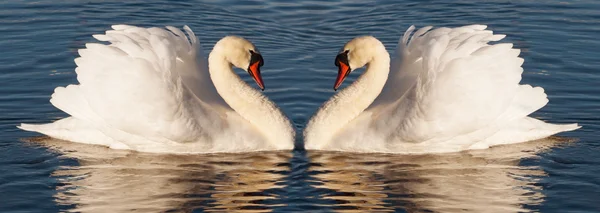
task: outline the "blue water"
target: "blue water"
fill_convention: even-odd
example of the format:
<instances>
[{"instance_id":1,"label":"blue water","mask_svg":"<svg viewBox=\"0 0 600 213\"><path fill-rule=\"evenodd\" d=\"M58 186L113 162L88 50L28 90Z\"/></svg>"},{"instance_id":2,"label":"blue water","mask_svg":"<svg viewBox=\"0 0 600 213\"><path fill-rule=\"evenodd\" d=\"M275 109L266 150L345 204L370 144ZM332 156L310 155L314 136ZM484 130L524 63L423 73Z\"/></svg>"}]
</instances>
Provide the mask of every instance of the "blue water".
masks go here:
<instances>
[{"instance_id":1,"label":"blue water","mask_svg":"<svg viewBox=\"0 0 600 213\"><path fill-rule=\"evenodd\" d=\"M206 211L291 212L368 212L372 211L413 212L600 212L600 103L600 40L600 2L593 0L569 1L440 1L288 1L280 0L258 1L152 1L76 0L56 1L0 0L0 171L0 212L202 212ZM401 34L411 25L457 26L476 23L488 25L490 29L509 36L505 39L523 50L521 56L525 59L523 82L544 87L551 102L533 116L555 123L579 123L584 128L550 139L483 150L449 154L408 156L295 151L251 154L182 156L145 154L52 140L14 128L19 123L45 123L67 116L47 102L55 87L76 83L73 60L86 42L93 41L91 34L101 33L117 23L145 26L189 25L197 34L205 51L209 51L217 40L228 34L241 35L254 42L265 58L263 74L267 87L266 94L279 105L301 131L314 111L334 93L331 89L336 73L333 60L340 47L348 40L359 35L372 35L382 40L390 51L394 50ZM354 72L344 85L354 80L359 74Z\"/></svg>"}]
</instances>

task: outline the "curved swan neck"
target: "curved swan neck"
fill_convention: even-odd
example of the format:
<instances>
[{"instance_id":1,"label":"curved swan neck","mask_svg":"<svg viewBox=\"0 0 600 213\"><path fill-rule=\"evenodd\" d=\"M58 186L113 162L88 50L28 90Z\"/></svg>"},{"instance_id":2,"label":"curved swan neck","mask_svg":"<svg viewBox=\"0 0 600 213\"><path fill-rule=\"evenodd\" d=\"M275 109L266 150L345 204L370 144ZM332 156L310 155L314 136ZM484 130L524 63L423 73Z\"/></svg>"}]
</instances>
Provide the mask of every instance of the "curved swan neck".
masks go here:
<instances>
[{"instance_id":1,"label":"curved swan neck","mask_svg":"<svg viewBox=\"0 0 600 213\"><path fill-rule=\"evenodd\" d=\"M273 143L275 148L288 149L293 147L293 143L290 148L284 141L277 140L290 140L293 136L293 130L291 125L281 111L265 96L260 92L244 82L234 71L231 63L226 56L226 52L213 50L210 54L208 59L209 65L209 72L212 80L218 93L233 110L250 123L266 137L266 139ZM281 128L277 130L274 128Z\"/></svg>"},{"instance_id":2,"label":"curved swan neck","mask_svg":"<svg viewBox=\"0 0 600 213\"><path fill-rule=\"evenodd\" d=\"M390 65L390 58L389 54L381 43L381 47L368 48L372 50L365 53L372 56L367 65L366 71L352 84L335 95L321 107L313 119L311 119L305 131L305 141L308 141L305 145L307 149L317 149L329 142L335 134L345 127L348 123L354 119L368 107L377 97L381 92L388 77Z\"/></svg>"}]
</instances>

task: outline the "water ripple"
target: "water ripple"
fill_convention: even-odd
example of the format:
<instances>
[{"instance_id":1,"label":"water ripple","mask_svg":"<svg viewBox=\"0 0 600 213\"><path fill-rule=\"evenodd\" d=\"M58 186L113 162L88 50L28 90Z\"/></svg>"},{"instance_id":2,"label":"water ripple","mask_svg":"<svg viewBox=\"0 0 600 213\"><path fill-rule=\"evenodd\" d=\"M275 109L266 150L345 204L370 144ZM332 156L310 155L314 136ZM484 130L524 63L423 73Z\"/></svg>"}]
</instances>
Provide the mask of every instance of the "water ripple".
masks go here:
<instances>
[{"instance_id":1,"label":"water ripple","mask_svg":"<svg viewBox=\"0 0 600 213\"><path fill-rule=\"evenodd\" d=\"M7 209L20 212L93 211L228 211L257 212L328 211L351 212L371 211L442 212L464 211L535 212L597 211L596 199L600 186L597 154L600 150L597 134L600 130L600 82L598 54L600 27L600 2L588 0L578 1L516 1L494 0L482 2L469 0L449 1L299 1L269 0L143 1L91 0L41 1L8 0L0 2L0 62L0 128L0 154L0 174L0 201L0 211ZM267 89L264 93L275 101L290 118L300 134L313 112L335 92L331 88L337 71L332 61L343 44L355 36L372 35L380 39L390 52L395 50L399 38L410 25L457 26L475 23L487 24L494 31L507 35L506 40L522 50L521 56L525 58L523 83L545 87L551 102L533 115L557 123L579 122L584 128L563 135L578 138L578 142L559 145L549 142L438 156L398 156L311 152L300 150L289 153L266 153L195 156L149 155L60 142L23 143L18 139L37 135L14 128L21 122L36 123L49 122L66 116L47 101L55 87L76 83L73 60L85 43L94 41L91 35L104 32L113 24L130 24L143 26L188 25L195 31L207 53L220 38L227 35L241 35L254 42L266 59L263 73ZM342 86L347 86L360 74L361 70L351 74ZM240 70L242 78L254 86L252 79Z\"/></svg>"}]
</instances>

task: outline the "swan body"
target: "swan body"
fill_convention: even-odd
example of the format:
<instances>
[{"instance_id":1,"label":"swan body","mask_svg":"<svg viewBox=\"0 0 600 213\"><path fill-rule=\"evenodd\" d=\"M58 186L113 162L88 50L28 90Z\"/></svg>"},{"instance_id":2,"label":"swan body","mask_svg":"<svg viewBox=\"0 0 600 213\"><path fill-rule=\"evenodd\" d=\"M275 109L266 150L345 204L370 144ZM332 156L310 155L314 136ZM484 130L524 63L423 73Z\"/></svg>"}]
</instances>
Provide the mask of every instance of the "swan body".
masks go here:
<instances>
[{"instance_id":1,"label":"swan body","mask_svg":"<svg viewBox=\"0 0 600 213\"><path fill-rule=\"evenodd\" d=\"M248 70L260 87L264 88L259 68L262 64L262 58L253 44L240 37L228 36L216 43L207 61L200 49L198 39L188 26L183 27L188 36L175 27L157 28L146 28L124 25L115 25L103 35L93 35L97 40L110 42L108 44L88 43L84 49L79 50L80 57L75 59L77 78L80 84L56 88L49 102L71 116L48 124L21 124L19 128L44 134L56 138L76 142L103 145L118 149L130 149L145 152L176 153L209 153L293 149L294 131L289 121L273 102L260 92L244 82L233 70L232 66Z\"/></svg>"},{"instance_id":2,"label":"swan body","mask_svg":"<svg viewBox=\"0 0 600 213\"><path fill-rule=\"evenodd\" d=\"M520 52L509 43L488 44L492 41L498 41L506 36L494 34L483 25L472 25L454 28L439 28L425 27L418 30L411 36L414 26L408 29L399 43L396 60L392 61L383 44L374 37L368 36L355 38L346 44L336 59L336 65L340 68L335 90L351 71L366 65L366 70L354 83L337 93L319 109L309 122L304 132L306 149L366 152L402 153L430 153L453 152L471 149L482 149L496 145L522 142L544 138L557 133L581 128L576 124L559 125L547 123L527 116L547 104L548 100L543 88L519 84L523 70L521 66L524 60L518 56Z\"/></svg>"}]
</instances>

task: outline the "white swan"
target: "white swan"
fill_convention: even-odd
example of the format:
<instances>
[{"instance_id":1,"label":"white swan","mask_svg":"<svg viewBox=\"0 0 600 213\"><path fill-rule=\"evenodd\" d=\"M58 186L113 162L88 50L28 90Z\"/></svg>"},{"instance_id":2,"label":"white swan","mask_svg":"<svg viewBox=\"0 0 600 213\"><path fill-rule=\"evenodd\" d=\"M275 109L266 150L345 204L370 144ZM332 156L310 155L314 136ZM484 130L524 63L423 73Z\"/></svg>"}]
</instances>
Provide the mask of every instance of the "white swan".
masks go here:
<instances>
[{"instance_id":1,"label":"white swan","mask_svg":"<svg viewBox=\"0 0 600 213\"><path fill-rule=\"evenodd\" d=\"M207 62L200 49L198 40L189 27L184 26L189 38L179 29L167 26L168 31L160 28L143 28L125 25L115 25L103 35L93 35L97 40L111 42L107 45L94 43L86 43L86 48L79 50L80 57L75 59L77 78L80 84L56 88L51 100L52 105L72 116L51 123L39 125L21 124L20 129L38 132L55 138L77 142L104 145L118 149L130 149L145 152L176 153L197 153L234 152L293 149L295 131L286 117L266 96L246 83L233 71L232 66L247 70L260 87L265 88L259 71L264 61L253 43L239 37L229 36L222 39L214 46Z\"/></svg>"},{"instance_id":2,"label":"white swan","mask_svg":"<svg viewBox=\"0 0 600 213\"><path fill-rule=\"evenodd\" d=\"M487 42L501 40L505 35L495 35L483 25L473 25L454 28L440 28L430 31L431 27L423 27L410 36L415 26L408 28L401 40L397 52L398 58L390 64L390 56L381 42L371 36L359 37L347 42L335 60L339 70L334 89L338 88L349 72L367 65L366 71L352 84L335 95L321 107L309 122L304 132L306 149L367 152L408 153L435 153L487 148L494 145L516 143L543 138L560 132L578 129L578 124L557 125L544 122L527 116L549 102L543 88L520 84L523 59L518 57L520 51L508 43L491 45Z\"/></svg>"}]
</instances>

